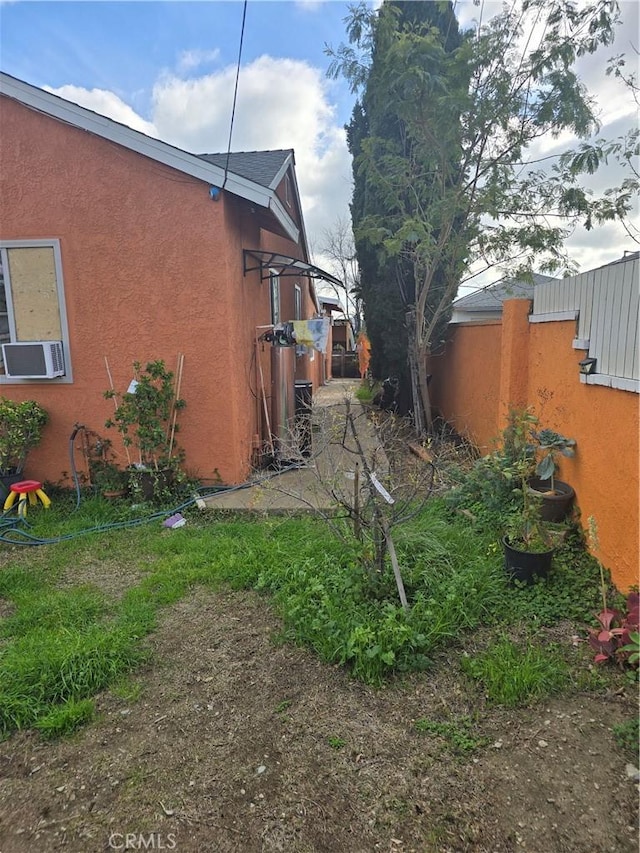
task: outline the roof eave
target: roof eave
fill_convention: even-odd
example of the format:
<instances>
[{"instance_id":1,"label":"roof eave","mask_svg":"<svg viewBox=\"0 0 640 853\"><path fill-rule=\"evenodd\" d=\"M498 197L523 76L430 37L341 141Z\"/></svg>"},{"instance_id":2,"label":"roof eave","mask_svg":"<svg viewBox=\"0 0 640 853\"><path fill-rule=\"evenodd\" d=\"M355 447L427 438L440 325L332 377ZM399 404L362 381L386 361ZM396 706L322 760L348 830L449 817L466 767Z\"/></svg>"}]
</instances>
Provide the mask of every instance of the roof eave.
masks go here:
<instances>
[{"instance_id":1,"label":"roof eave","mask_svg":"<svg viewBox=\"0 0 640 853\"><path fill-rule=\"evenodd\" d=\"M17 101L30 108L82 130L89 132L209 184L220 187L224 179L224 170L190 153L147 135L58 96L6 74L0 71L0 94ZM225 189L262 207L270 208L274 192L258 184L233 173L228 173Z\"/></svg>"},{"instance_id":2,"label":"roof eave","mask_svg":"<svg viewBox=\"0 0 640 853\"><path fill-rule=\"evenodd\" d=\"M269 208L287 234L294 242L299 243L300 235L300 231L293 220L286 211L284 207L277 196L274 191L270 191L271 198L270 199Z\"/></svg>"}]
</instances>

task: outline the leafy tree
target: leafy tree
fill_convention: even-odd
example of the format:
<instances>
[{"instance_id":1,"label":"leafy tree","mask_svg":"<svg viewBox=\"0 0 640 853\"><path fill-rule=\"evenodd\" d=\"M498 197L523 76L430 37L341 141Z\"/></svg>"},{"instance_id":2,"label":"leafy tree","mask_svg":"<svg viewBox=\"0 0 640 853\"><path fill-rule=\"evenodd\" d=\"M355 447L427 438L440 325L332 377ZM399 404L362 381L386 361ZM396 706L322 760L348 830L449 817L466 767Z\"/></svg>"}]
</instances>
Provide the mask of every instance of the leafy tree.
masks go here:
<instances>
[{"instance_id":1,"label":"leafy tree","mask_svg":"<svg viewBox=\"0 0 640 853\"><path fill-rule=\"evenodd\" d=\"M453 28L444 17L428 25L404 21L397 2L385 2L377 14L362 5L352 8L346 31L350 44L333 52L329 75L343 74L363 99L355 108L348 138L355 160L356 183L352 210L367 322L384 307L364 288L370 274L383 275L387 291L395 284L407 316L406 352L415 378L413 404L417 427L432 425L425 359L437 342L460 283L499 264L503 274L530 276L534 265L541 271L570 270L563 242L579 222L586 225L628 216L634 201L630 185L595 199L580 181L615 151L603 146L594 153L579 149L559 157L551 168L541 168L528 151L535 142L565 133L585 141L598 129L593 104L574 69L576 59L612 42L619 9L613 0L601 0L578 8L569 0L522 0L451 43ZM435 7L442 16L452 15L451 3L407 5ZM396 322L391 302L377 322ZM395 125L401 144L383 131ZM373 336L374 368L380 363Z\"/></svg>"},{"instance_id":2,"label":"leafy tree","mask_svg":"<svg viewBox=\"0 0 640 853\"><path fill-rule=\"evenodd\" d=\"M410 157L412 142L394 105L390 103L382 80L387 52L393 43L394 33L401 28L425 33L431 26L438 26L447 33L446 46L449 50L460 43L458 27L449 4L403 2L397 0L384 6L377 20L364 4L353 9L349 29L349 38L370 53L369 63L362 63L351 48L342 48L340 63L350 68L349 75L354 89L362 86L362 98L355 105L351 122L347 129L349 147L354 159L354 190L351 208L361 280L360 285L367 329L373 348L372 372L379 377L394 375L399 381L401 410L408 410L410 395L410 375L407 354L409 340L406 313L415 300L415 289L411 264L401 254L388 251L375 234L368 233L367 227L371 217L384 217L398 228L406 205L390 196L384 185L372 180L363 165L366 155L384 171L386 159L392 157L404 159Z\"/></svg>"}]
</instances>

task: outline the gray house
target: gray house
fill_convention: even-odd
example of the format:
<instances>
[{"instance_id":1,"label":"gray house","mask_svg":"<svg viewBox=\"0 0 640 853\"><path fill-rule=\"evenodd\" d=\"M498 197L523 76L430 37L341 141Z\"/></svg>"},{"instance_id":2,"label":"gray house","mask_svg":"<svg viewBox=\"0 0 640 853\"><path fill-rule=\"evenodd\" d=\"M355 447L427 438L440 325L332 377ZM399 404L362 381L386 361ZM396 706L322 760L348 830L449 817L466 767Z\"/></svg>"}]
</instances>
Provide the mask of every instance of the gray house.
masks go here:
<instances>
[{"instance_id":1,"label":"gray house","mask_svg":"<svg viewBox=\"0 0 640 853\"><path fill-rule=\"evenodd\" d=\"M504 278L495 283L475 292L460 298L454 301L452 317L450 322L454 324L475 321L499 320L502 314L502 304L506 299L521 298L532 299L535 286L557 281L554 277L541 274L532 274L533 282Z\"/></svg>"}]
</instances>

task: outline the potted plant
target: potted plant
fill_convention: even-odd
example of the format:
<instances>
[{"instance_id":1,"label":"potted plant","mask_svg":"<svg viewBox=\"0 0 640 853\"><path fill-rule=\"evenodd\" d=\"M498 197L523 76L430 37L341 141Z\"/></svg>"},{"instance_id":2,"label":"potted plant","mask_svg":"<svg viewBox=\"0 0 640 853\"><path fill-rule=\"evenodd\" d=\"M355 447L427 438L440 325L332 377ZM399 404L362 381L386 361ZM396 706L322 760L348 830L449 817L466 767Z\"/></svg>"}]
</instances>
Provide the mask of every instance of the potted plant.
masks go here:
<instances>
[{"instance_id":1,"label":"potted plant","mask_svg":"<svg viewBox=\"0 0 640 853\"><path fill-rule=\"evenodd\" d=\"M114 416L106 421L107 428L116 428L121 434L126 449L133 448L137 458L132 461L129 480L130 487L145 499L151 499L172 484L185 454L175 443L175 435L178 430L177 414L185 405L185 401L179 398L179 387L174 387L174 373L166 369L163 360L157 360L146 364L144 370L139 362L134 362L134 380L124 394L111 390L105 392L105 397L115 399L117 404Z\"/></svg>"},{"instance_id":2,"label":"potted plant","mask_svg":"<svg viewBox=\"0 0 640 853\"><path fill-rule=\"evenodd\" d=\"M89 471L89 483L105 497L109 499L124 497L128 494L128 473L117 466L115 455L112 450L112 444L110 440L92 431L87 431L86 451Z\"/></svg>"},{"instance_id":3,"label":"potted plant","mask_svg":"<svg viewBox=\"0 0 640 853\"><path fill-rule=\"evenodd\" d=\"M549 429L543 429L538 431L532 430L531 435L535 443L535 450L538 461L535 470L535 477L528 479L528 487L542 496L542 503L541 514L543 520L554 522L562 521L568 513L575 495L574 489L568 484L555 478L557 467L557 457L561 455L569 458L575 455L576 441Z\"/></svg>"},{"instance_id":4,"label":"potted plant","mask_svg":"<svg viewBox=\"0 0 640 853\"><path fill-rule=\"evenodd\" d=\"M26 458L30 450L38 444L41 438L43 428L48 420L48 414L36 401L30 400L18 402L0 396L0 497L7 497L10 485L23 479L23 471Z\"/></svg>"},{"instance_id":5,"label":"potted plant","mask_svg":"<svg viewBox=\"0 0 640 853\"><path fill-rule=\"evenodd\" d=\"M519 459L515 460L509 473L509 479L517 477L521 486L515 490L520 496L522 502L521 509L510 517L505 535L502 540L505 560L505 569L512 579L531 584L536 577L546 577L550 568L555 548L551 536L544 523L541 512L541 498L528 485L528 476L531 470L529 454L525 451Z\"/></svg>"}]
</instances>

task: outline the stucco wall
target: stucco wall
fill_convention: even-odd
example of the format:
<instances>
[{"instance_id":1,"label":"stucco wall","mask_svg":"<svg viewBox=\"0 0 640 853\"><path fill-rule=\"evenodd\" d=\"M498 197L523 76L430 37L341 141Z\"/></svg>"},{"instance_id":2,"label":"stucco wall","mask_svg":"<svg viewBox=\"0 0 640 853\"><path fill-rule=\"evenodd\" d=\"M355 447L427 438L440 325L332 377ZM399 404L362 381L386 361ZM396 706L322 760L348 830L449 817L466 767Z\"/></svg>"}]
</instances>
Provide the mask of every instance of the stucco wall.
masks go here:
<instances>
[{"instance_id":1,"label":"stucco wall","mask_svg":"<svg viewBox=\"0 0 640 853\"><path fill-rule=\"evenodd\" d=\"M542 424L577 440L576 456L572 459L561 458L560 476L574 487L583 525L588 530L590 516L594 518L597 526L599 543L598 555L620 588L625 589L638 582L639 479L638 475L639 441L638 395L632 392L584 384L579 381L578 363L584 354L571 346L575 331L575 322L551 322L529 325L529 364L528 397Z\"/></svg>"},{"instance_id":2,"label":"stucco wall","mask_svg":"<svg viewBox=\"0 0 640 853\"><path fill-rule=\"evenodd\" d=\"M51 415L42 444L29 456L27 474L57 482L70 467L67 454L68 438L76 421L112 438L118 449L118 434L103 427L114 405L102 396L109 385L104 358L108 359L116 389L126 390L132 375L132 362L161 359L174 370L179 352L185 354L181 395L188 405L180 415L179 443L185 448L187 471L207 481L219 477L227 483L241 482L249 473L252 440L257 430L257 407L250 383L255 325L270 321L268 286L256 286L255 277L243 276L241 247L259 247L260 233L249 212L225 193L217 203L208 198L208 185L90 134L71 127L3 98L0 143L0 201L3 211L0 240L59 238L61 251L74 382L66 385L51 383L3 384L2 393L14 399L37 398ZM292 249L291 241L282 241L278 247Z\"/></svg>"},{"instance_id":3,"label":"stucco wall","mask_svg":"<svg viewBox=\"0 0 640 853\"><path fill-rule=\"evenodd\" d=\"M615 582L623 590L638 582L639 479L638 474L639 442L639 398L635 393L580 383L578 364L584 353L572 349L576 322L552 322L529 324L528 303L516 299L504 303L503 326L453 326L444 356L429 363L433 374L433 399L445 418L485 450L502 427L510 406L530 405L542 425L577 440L577 450L574 459L561 458L560 477L574 486L583 526L588 529L590 515L594 518L598 529L599 547L597 555L611 572Z\"/></svg>"},{"instance_id":4,"label":"stucco wall","mask_svg":"<svg viewBox=\"0 0 640 853\"><path fill-rule=\"evenodd\" d=\"M487 453L493 446L498 429L498 407L500 380L501 324L489 323L451 326L449 335L443 355L431 357L428 368L432 375L430 390L434 406L459 434L468 437L476 447Z\"/></svg>"}]
</instances>

